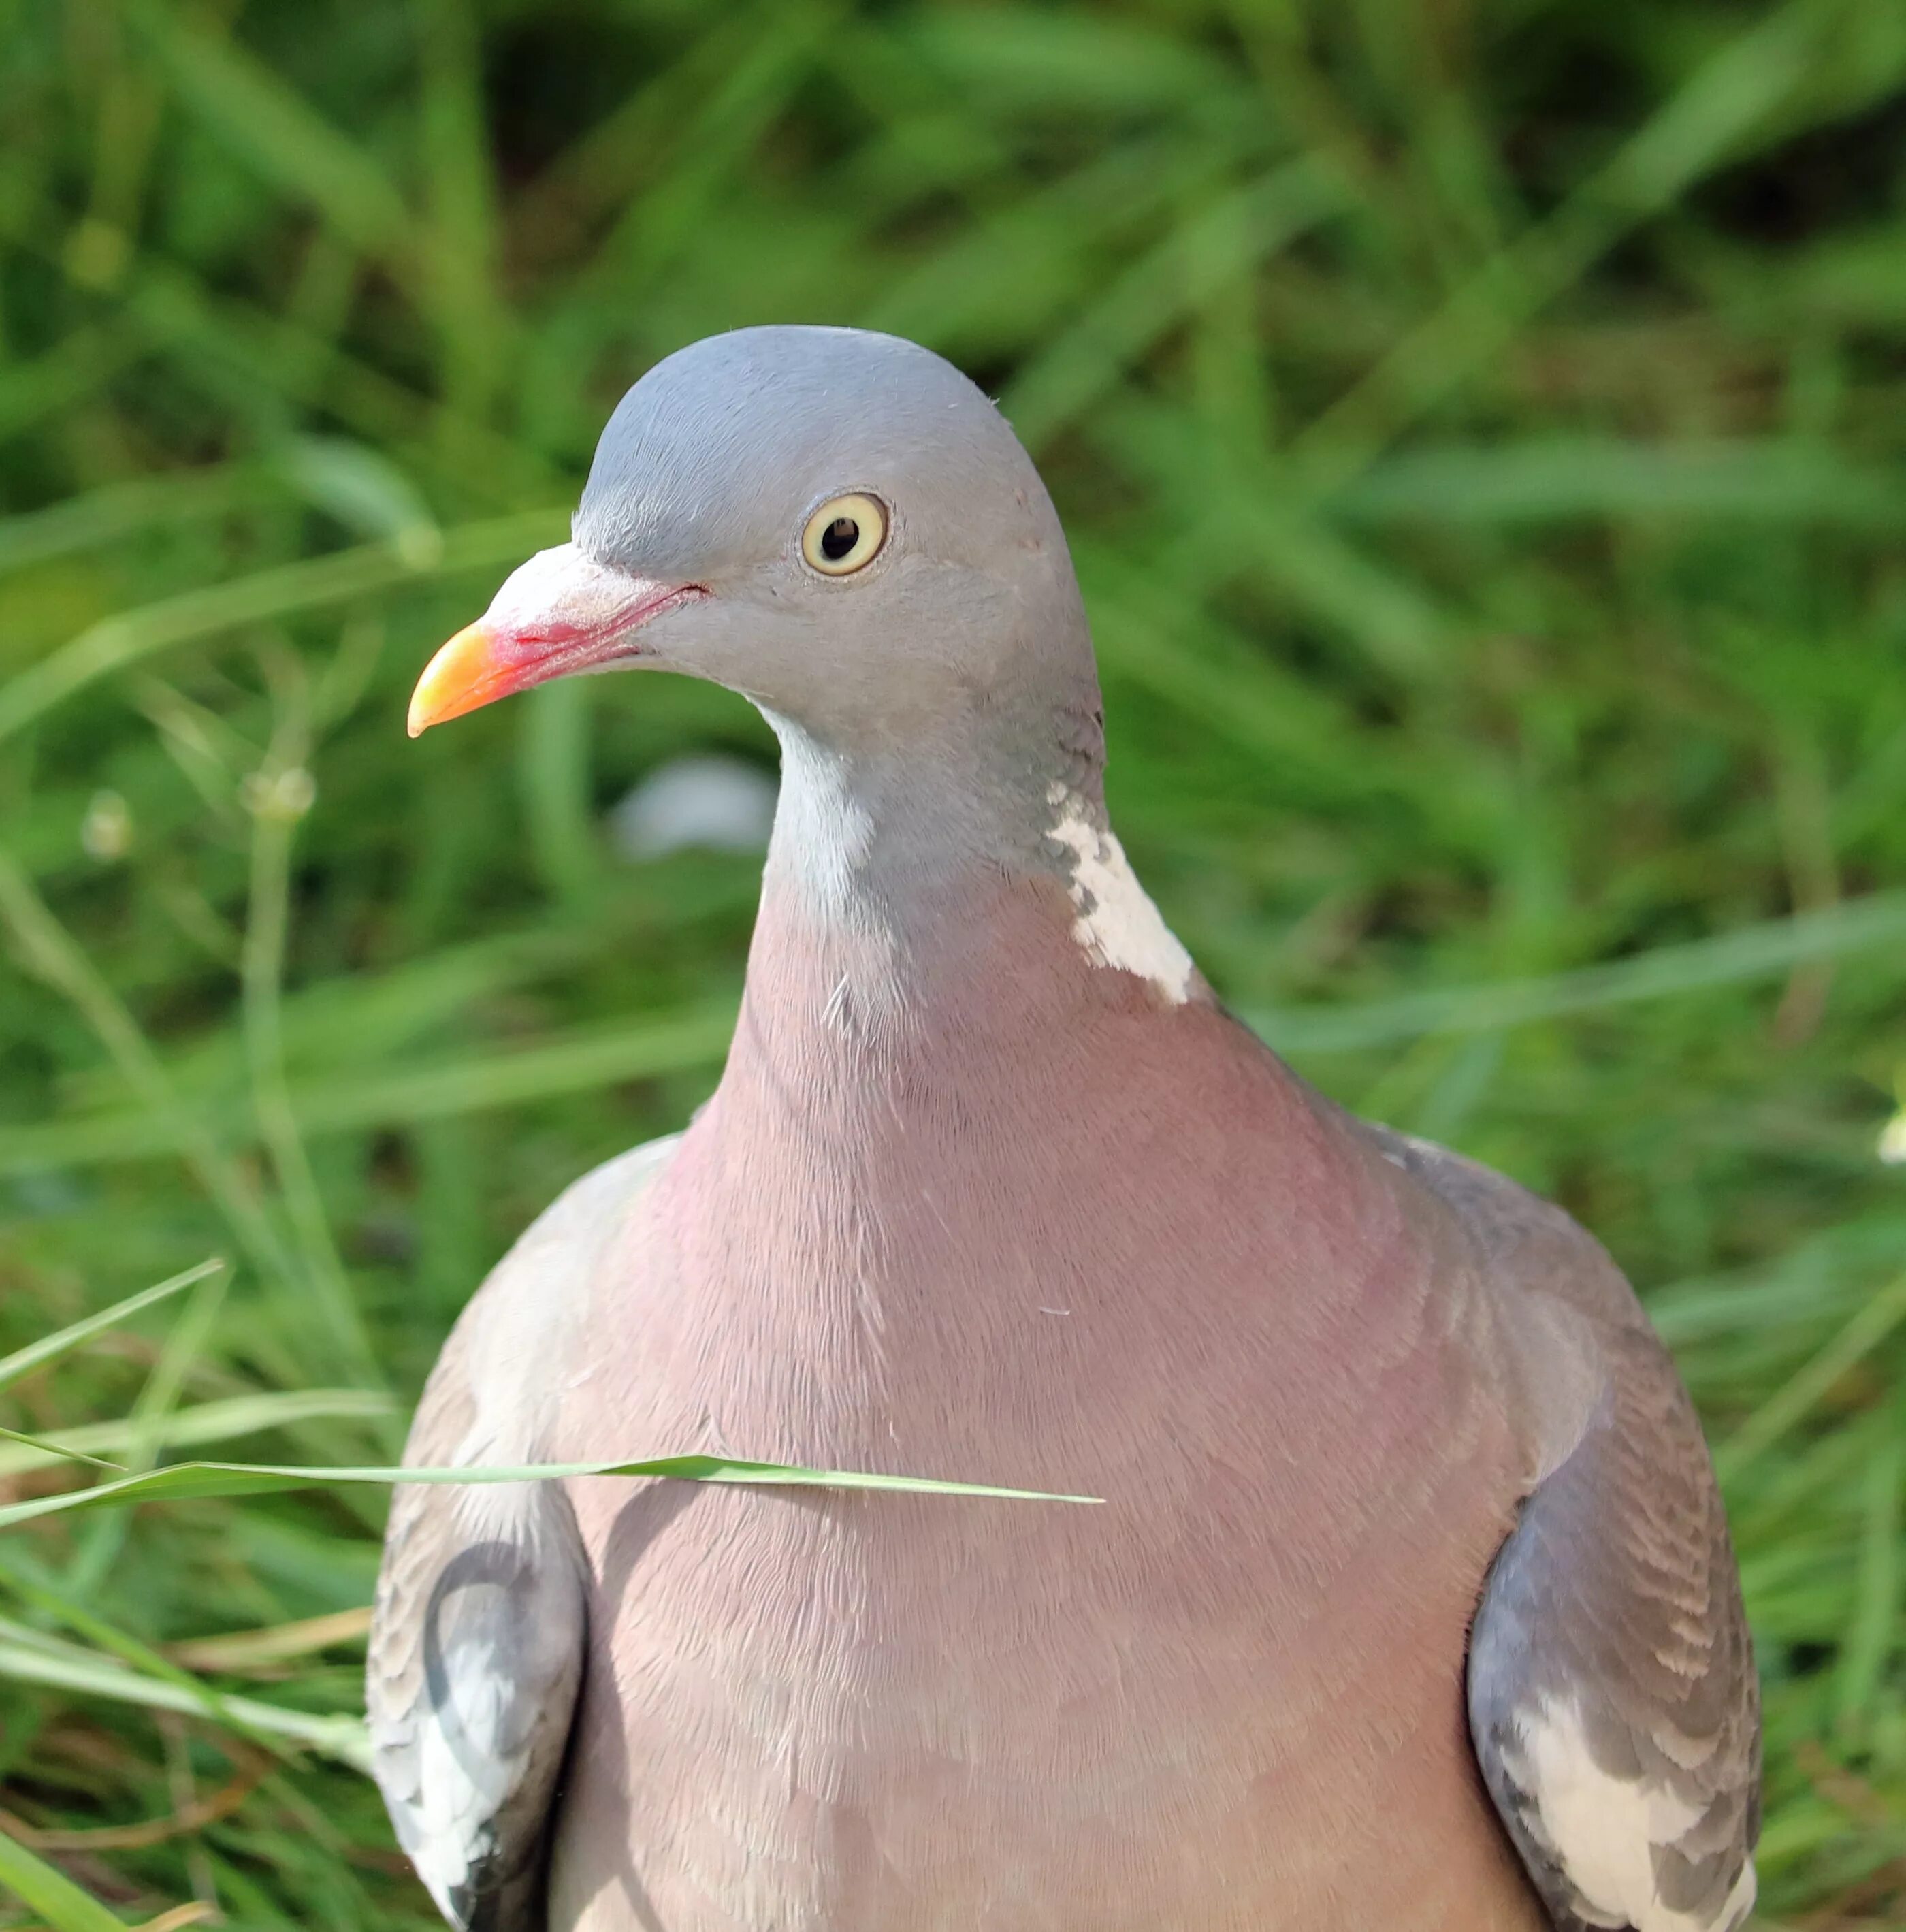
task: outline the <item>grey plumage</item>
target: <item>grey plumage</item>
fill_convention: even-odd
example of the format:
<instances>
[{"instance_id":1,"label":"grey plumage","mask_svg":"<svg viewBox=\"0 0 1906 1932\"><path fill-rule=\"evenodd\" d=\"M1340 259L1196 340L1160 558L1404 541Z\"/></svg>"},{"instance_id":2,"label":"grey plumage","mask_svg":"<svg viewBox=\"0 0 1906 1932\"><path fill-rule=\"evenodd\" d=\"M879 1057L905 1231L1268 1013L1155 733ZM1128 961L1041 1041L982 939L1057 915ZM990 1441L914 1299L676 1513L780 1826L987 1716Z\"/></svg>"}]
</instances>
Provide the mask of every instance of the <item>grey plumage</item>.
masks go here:
<instances>
[{"instance_id":1,"label":"grey plumage","mask_svg":"<svg viewBox=\"0 0 1906 1932\"><path fill-rule=\"evenodd\" d=\"M404 1630L414 1640L405 1657L384 1647L376 1726L376 1771L404 1845L450 1921L473 1932L499 1932L539 1922L546 1873L546 1828L580 1678L585 1618L582 1568L566 1502L555 1490L479 1540L432 1538L451 1526L446 1516L417 1507L421 1490L405 1492L390 1529L394 1549L403 1553L383 1576L377 1610L381 1627Z\"/></svg>"},{"instance_id":2,"label":"grey plumage","mask_svg":"<svg viewBox=\"0 0 1906 1932\"><path fill-rule=\"evenodd\" d=\"M553 1484L472 1487L399 1486L394 1493L367 1667L367 1703L376 1777L401 1843L448 1920L463 1932L538 1932L544 1918L548 1816L565 1752L585 1655L587 1568L567 1493ZM564 1314L619 1217L673 1143L640 1148L577 1183L526 1233L474 1297L442 1350L421 1397L405 1458L420 1466L519 1466L549 1458L550 1405L561 1391L534 1387L541 1351L562 1336Z\"/></svg>"},{"instance_id":3,"label":"grey plumage","mask_svg":"<svg viewBox=\"0 0 1906 1932\"><path fill-rule=\"evenodd\" d=\"M1423 1144L1394 1137L1414 1168L1476 1228L1506 1293L1549 1300L1572 1316L1575 1358L1590 1373L1588 1412L1566 1400L1542 1418L1547 1472L1521 1504L1518 1522L1491 1566L1473 1630L1467 1672L1470 1723L1485 1785L1559 1931L1629 1925L1615 1899L1589 1888L1531 1768L1528 1740L1547 1711L1572 1713L1591 1772L1614 1790L1653 1794L1657 1826L1635 1856L1659 1900L1661 1931L1732 1932L1752 1906L1750 1853L1759 1828L1760 1732L1758 1682L1724 1511L1697 1418L1672 1364L1625 1281L1602 1250L1566 1216L1490 1172Z\"/></svg>"}]
</instances>

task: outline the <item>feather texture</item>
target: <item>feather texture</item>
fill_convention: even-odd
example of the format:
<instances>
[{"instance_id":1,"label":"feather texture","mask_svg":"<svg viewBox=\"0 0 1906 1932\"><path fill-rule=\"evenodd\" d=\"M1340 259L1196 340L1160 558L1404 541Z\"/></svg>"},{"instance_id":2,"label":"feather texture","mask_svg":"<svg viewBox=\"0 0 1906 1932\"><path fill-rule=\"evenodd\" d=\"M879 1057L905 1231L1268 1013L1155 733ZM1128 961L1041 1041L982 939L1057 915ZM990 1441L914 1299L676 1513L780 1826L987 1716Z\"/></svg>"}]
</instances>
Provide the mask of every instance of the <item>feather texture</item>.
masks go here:
<instances>
[{"instance_id":1,"label":"feather texture","mask_svg":"<svg viewBox=\"0 0 1906 1932\"><path fill-rule=\"evenodd\" d=\"M537 1932L543 1924L548 1813L568 1740L585 1652L586 1566L570 1502L559 1484L397 1486L394 1496L367 1654L367 1700L378 1780L401 1843L446 1918L464 1932ZM569 1324L602 1244L674 1145L671 1140L634 1150L573 1187L527 1232L470 1303L442 1353L420 1403L405 1460L420 1466L519 1466L547 1457L551 1420L565 1391L550 1366L562 1356Z\"/></svg>"},{"instance_id":2,"label":"feather texture","mask_svg":"<svg viewBox=\"0 0 1906 1932\"><path fill-rule=\"evenodd\" d=\"M1725 1514L1699 1424L1683 1384L1625 1282L1596 1243L1560 1212L1488 1171L1419 1143L1409 1144L1411 1164L1476 1228L1508 1305L1554 1324L1527 1376L1532 1386L1562 1358L1575 1372L1578 1400L1541 1406L1530 1417L1543 1468L1488 1576L1472 1636L1467 1696L1479 1763L1502 1819L1559 1927L1633 1928L1633 1932L1734 1932L1752 1908L1760 1773L1758 1687Z\"/></svg>"}]
</instances>

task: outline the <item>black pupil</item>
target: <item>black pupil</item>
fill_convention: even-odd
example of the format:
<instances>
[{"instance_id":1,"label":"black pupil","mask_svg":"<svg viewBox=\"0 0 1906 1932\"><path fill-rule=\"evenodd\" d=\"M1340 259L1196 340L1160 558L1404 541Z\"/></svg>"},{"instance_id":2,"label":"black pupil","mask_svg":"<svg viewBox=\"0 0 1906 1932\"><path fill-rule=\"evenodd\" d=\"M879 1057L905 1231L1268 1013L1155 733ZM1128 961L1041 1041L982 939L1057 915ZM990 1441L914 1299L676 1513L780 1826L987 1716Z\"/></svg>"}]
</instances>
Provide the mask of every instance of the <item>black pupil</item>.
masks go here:
<instances>
[{"instance_id":1,"label":"black pupil","mask_svg":"<svg viewBox=\"0 0 1906 1932\"><path fill-rule=\"evenodd\" d=\"M850 517L842 516L832 521L822 536L820 547L824 556L831 561L838 561L850 554L859 542L860 532L859 523Z\"/></svg>"}]
</instances>

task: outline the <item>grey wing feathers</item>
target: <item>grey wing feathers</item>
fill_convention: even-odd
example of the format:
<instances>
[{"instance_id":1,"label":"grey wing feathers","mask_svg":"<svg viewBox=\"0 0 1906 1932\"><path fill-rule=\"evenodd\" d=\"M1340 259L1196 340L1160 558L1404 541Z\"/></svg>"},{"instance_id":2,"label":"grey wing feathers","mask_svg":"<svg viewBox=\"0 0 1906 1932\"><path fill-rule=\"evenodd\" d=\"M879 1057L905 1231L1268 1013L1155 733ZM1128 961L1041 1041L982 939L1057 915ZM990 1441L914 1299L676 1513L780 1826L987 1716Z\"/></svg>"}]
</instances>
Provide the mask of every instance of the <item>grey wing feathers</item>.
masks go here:
<instances>
[{"instance_id":1,"label":"grey wing feathers","mask_svg":"<svg viewBox=\"0 0 1906 1932\"><path fill-rule=\"evenodd\" d=\"M1751 1644L1722 1501L1697 1417L1677 1373L1627 1286L1602 1250L1563 1213L1486 1170L1434 1149L1386 1137L1475 1229L1513 1329L1513 1296L1548 1304L1521 1346L1554 1349L1559 1340L1593 1371L1587 1403L1554 1402L1560 1438L1540 1443L1536 1480L1487 1579L1472 1632L1467 1685L1471 1732L1480 1768L1499 1814L1560 1932L1631 1928L1633 1932L1734 1932L1752 1910L1759 1816L1760 1708ZM1540 1364L1530 1378L1537 1388L1561 1386Z\"/></svg>"},{"instance_id":2,"label":"grey wing feathers","mask_svg":"<svg viewBox=\"0 0 1906 1932\"><path fill-rule=\"evenodd\" d=\"M1651 1336L1630 1330L1612 1338L1609 1396L1572 1455L1533 1493L1493 1567L1473 1631L1467 1684L1471 1729L1484 1780L1559 1927L1633 1927L1636 1932L1734 1932L1754 1902L1752 1850L1758 1828L1759 1722L1752 1649L1723 1513L1692 1405Z\"/></svg>"},{"instance_id":3,"label":"grey wing feathers","mask_svg":"<svg viewBox=\"0 0 1906 1932\"><path fill-rule=\"evenodd\" d=\"M585 1621L583 1571L566 1498L556 1484L462 1490L424 1485L398 1488L387 1535L366 1678L375 1772L400 1842L447 1919L468 1932L529 1932L541 1927L546 1818L566 1742L582 1665ZM409 1458L419 1463L455 1461L464 1403L442 1388L461 1368L454 1352L441 1361L412 1436Z\"/></svg>"},{"instance_id":4,"label":"grey wing feathers","mask_svg":"<svg viewBox=\"0 0 1906 1932\"><path fill-rule=\"evenodd\" d=\"M377 1777L400 1840L447 1918L466 1932L541 1932L548 1826L579 1690L585 1649L588 1570L567 1495L559 1482L397 1487L388 1528L368 1653L366 1693ZM676 1143L670 1139L635 1150L577 1183L529 1230L474 1297L447 1342L426 1388L405 1454L412 1466L514 1467L558 1458L571 1366L586 1364L586 1334L596 1270Z\"/></svg>"}]
</instances>

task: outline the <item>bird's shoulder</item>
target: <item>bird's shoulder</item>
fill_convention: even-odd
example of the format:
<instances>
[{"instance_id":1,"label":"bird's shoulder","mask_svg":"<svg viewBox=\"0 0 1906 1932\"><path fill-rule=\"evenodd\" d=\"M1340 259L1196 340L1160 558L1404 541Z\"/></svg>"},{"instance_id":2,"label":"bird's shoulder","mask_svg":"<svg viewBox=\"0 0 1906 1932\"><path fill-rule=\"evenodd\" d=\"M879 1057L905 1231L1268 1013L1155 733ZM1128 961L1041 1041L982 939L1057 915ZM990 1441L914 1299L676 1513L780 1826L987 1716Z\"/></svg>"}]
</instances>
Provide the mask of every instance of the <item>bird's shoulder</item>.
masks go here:
<instances>
[{"instance_id":1,"label":"bird's shoulder","mask_svg":"<svg viewBox=\"0 0 1906 1932\"><path fill-rule=\"evenodd\" d=\"M1727 1932L1746 1915L1755 1892L1751 1852L1758 1826L1758 1706L1751 1647L1721 1498L1692 1401L1629 1282L1599 1242L1562 1210L1480 1163L1388 1130L1374 1130L1380 1150L1453 1215L1489 1301L1493 1336L1529 1460L1527 1494L1481 1594L1468 1660L1468 1704L1479 1768L1509 1834L1558 1926L1631 1924L1644 1932Z\"/></svg>"},{"instance_id":2,"label":"bird's shoulder","mask_svg":"<svg viewBox=\"0 0 1906 1932\"><path fill-rule=\"evenodd\" d=\"M1563 1208L1485 1164L1434 1143L1383 1125L1362 1124L1383 1156L1438 1202L1461 1225L1490 1282L1520 1296L1540 1296L1575 1310L1598 1328L1611 1330L1646 1328L1650 1325L1631 1284L1600 1241Z\"/></svg>"},{"instance_id":3,"label":"bird's shoulder","mask_svg":"<svg viewBox=\"0 0 1906 1932\"><path fill-rule=\"evenodd\" d=\"M457 1460L451 1452L472 1427L490 1438L484 1460L500 1449L542 1453L554 1422L550 1407L573 1361L600 1267L611 1256L622 1259L622 1238L644 1195L666 1169L680 1142L679 1134L643 1144L598 1166L571 1184L525 1230L474 1293L448 1336L415 1413L408 1456L416 1464Z\"/></svg>"}]
</instances>

